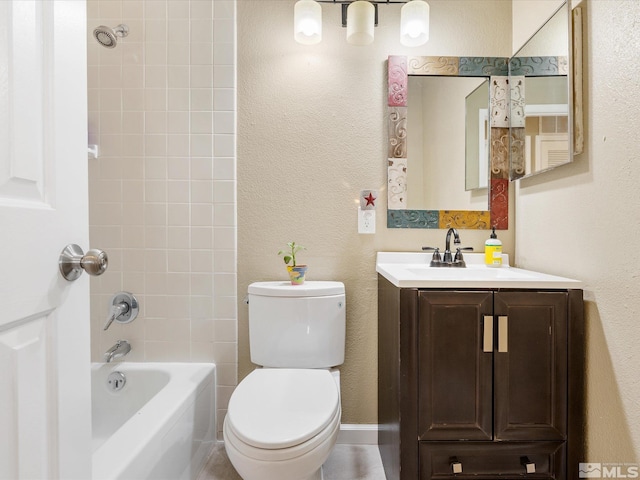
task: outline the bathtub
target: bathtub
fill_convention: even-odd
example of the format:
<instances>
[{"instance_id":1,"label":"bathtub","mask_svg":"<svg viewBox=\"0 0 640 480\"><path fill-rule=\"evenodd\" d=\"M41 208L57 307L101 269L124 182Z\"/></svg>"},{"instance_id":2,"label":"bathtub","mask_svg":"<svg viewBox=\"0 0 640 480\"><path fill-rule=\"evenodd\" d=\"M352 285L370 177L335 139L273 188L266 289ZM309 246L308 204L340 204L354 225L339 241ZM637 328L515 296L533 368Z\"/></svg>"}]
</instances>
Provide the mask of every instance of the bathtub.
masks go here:
<instances>
[{"instance_id":1,"label":"bathtub","mask_svg":"<svg viewBox=\"0 0 640 480\"><path fill-rule=\"evenodd\" d=\"M199 363L124 363L92 364L92 380L93 480L141 480L145 479L194 480L198 474L214 444L216 437L215 412L215 365ZM108 388L107 377L114 371L122 372L127 379L122 390L114 391Z\"/></svg>"}]
</instances>

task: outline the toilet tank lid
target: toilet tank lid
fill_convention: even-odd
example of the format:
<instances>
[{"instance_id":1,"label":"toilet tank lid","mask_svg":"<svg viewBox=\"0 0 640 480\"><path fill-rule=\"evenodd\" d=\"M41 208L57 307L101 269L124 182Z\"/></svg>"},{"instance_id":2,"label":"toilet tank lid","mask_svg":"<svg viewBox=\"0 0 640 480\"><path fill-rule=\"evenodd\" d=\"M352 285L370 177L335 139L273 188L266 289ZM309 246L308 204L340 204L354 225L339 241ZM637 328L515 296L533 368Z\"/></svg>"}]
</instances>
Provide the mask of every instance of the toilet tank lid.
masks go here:
<instances>
[{"instance_id":1,"label":"toilet tank lid","mask_svg":"<svg viewBox=\"0 0 640 480\"><path fill-rule=\"evenodd\" d=\"M321 296L340 295L345 293L345 288L343 282L331 281L307 281L301 285L293 285L289 282L279 282L256 282L249 285L248 290L249 294L265 296L292 297L314 297Z\"/></svg>"}]
</instances>

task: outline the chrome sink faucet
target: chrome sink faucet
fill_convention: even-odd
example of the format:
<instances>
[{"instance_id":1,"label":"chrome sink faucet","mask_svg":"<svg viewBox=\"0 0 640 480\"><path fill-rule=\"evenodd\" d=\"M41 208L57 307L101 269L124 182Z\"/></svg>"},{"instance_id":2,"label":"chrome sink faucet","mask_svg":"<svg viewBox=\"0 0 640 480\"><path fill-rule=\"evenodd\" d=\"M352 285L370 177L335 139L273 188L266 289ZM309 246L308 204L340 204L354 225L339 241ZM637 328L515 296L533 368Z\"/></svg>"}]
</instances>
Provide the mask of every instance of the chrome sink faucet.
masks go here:
<instances>
[{"instance_id":1,"label":"chrome sink faucet","mask_svg":"<svg viewBox=\"0 0 640 480\"><path fill-rule=\"evenodd\" d=\"M454 246L461 244L460 236L455 228L449 228L446 234L444 255L441 257L439 247L422 247L422 250L427 251L434 251L432 259L430 263L430 267L467 267L463 257L462 251L472 251L473 247L456 247L456 253L454 258L452 255L450 246L451 240L451 236L453 233L454 241Z\"/></svg>"},{"instance_id":2,"label":"chrome sink faucet","mask_svg":"<svg viewBox=\"0 0 640 480\"><path fill-rule=\"evenodd\" d=\"M120 358L128 354L131 350L131 345L125 340L118 340L115 345L105 352L104 357L105 362L108 363L115 359Z\"/></svg>"},{"instance_id":3,"label":"chrome sink faucet","mask_svg":"<svg viewBox=\"0 0 640 480\"><path fill-rule=\"evenodd\" d=\"M450 248L450 242L452 233L454 237L454 245L460 245L461 241L458 233L455 228L449 228L446 234L445 246L445 250L443 260L444 263L452 263L453 261Z\"/></svg>"}]
</instances>

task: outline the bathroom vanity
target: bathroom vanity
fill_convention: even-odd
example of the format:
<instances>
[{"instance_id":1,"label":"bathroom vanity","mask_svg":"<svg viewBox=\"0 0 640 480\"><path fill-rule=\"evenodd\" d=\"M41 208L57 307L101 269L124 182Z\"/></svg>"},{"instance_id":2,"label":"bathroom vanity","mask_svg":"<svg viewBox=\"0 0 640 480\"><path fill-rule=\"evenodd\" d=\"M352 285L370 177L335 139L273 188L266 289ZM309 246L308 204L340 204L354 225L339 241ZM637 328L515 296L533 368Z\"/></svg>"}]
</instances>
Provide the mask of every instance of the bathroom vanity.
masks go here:
<instances>
[{"instance_id":1,"label":"bathroom vanity","mask_svg":"<svg viewBox=\"0 0 640 480\"><path fill-rule=\"evenodd\" d=\"M379 385L378 390L379 446L387 480L423 480L453 478L500 479L524 478L557 479L578 478L578 461L583 461L583 387L584 351L583 296L579 281L508 267L495 269L482 265L479 254L466 254L467 268L430 268L428 254L378 253L378 351Z\"/></svg>"}]
</instances>

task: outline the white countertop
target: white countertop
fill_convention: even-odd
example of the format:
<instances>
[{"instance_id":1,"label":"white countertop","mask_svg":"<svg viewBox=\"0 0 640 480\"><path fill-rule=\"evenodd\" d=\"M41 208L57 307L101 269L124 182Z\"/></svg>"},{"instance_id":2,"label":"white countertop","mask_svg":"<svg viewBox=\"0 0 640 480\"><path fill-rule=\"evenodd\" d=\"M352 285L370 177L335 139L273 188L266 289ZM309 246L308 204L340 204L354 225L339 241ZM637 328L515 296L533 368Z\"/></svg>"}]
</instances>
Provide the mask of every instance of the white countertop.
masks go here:
<instances>
[{"instance_id":1,"label":"white countertop","mask_svg":"<svg viewBox=\"0 0 640 480\"><path fill-rule=\"evenodd\" d=\"M540 289L573 289L582 288L582 281L551 275L533 271L510 267L508 255L503 254L503 267L489 267L484 264L484 253L464 253L464 259L467 267L429 267L432 256L431 252L377 252L376 271L396 286L402 288L517 288Z\"/></svg>"}]
</instances>

